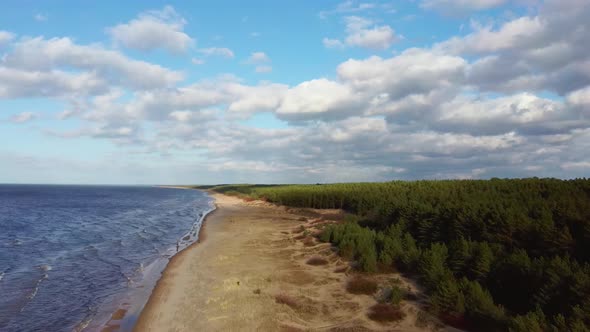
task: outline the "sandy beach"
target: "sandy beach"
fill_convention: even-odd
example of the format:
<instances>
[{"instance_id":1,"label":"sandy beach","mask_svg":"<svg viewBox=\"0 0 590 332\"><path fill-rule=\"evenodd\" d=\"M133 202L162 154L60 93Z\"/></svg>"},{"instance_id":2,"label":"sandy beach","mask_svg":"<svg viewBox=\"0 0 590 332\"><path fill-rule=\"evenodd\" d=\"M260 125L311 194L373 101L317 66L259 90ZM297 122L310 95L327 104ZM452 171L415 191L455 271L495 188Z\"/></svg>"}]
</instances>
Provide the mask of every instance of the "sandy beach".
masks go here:
<instances>
[{"instance_id":1,"label":"sandy beach","mask_svg":"<svg viewBox=\"0 0 590 332\"><path fill-rule=\"evenodd\" d=\"M346 289L347 283L356 276L347 262L338 257L329 244L319 243L311 236L316 226L340 218L338 211L318 211L290 209L257 201L246 202L238 198L214 194L218 209L208 216L199 242L183 251L171 260L142 312L134 331L293 331L316 330L361 331L427 331L442 328L424 318L419 309L420 297L413 301L405 301L402 308L406 318L396 322L376 322L366 316L377 302L375 296L350 294ZM391 273L369 277L384 285L395 275ZM405 287L417 293L416 286L402 278ZM309 265L310 258L314 258L321 264Z\"/></svg>"}]
</instances>

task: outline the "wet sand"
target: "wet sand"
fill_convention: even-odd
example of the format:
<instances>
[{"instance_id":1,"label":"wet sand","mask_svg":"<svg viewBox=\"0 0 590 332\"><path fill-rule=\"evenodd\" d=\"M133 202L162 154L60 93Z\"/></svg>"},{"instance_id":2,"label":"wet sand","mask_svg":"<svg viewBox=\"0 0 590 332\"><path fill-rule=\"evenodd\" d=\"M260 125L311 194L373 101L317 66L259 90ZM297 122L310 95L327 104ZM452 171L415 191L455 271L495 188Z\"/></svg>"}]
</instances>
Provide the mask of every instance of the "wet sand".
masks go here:
<instances>
[{"instance_id":1,"label":"wet sand","mask_svg":"<svg viewBox=\"0 0 590 332\"><path fill-rule=\"evenodd\" d=\"M355 275L348 263L337 256L328 243L320 243L312 236L318 226L338 217L339 211L294 210L257 201L249 203L234 197L213 194L218 209L207 217L200 241L173 257L168 265L140 316L133 331L293 331L316 330L361 331L427 331L442 328L420 313L420 295L413 301L405 301L401 308L406 317L398 322L381 323L369 319L367 315L377 302L375 296L349 294L345 286ZM415 285L397 275L390 273L369 276L380 284L388 284L393 277L401 278L404 286L418 294ZM311 257L323 259L320 265L306 264Z\"/></svg>"}]
</instances>

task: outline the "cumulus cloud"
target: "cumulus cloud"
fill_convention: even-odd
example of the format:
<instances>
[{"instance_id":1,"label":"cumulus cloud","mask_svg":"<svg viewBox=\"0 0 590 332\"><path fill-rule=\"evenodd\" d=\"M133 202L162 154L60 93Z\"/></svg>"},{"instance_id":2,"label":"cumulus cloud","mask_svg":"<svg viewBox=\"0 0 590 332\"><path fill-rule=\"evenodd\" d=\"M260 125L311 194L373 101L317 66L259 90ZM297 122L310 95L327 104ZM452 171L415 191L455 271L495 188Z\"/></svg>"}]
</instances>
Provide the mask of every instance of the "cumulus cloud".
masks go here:
<instances>
[{"instance_id":1,"label":"cumulus cloud","mask_svg":"<svg viewBox=\"0 0 590 332\"><path fill-rule=\"evenodd\" d=\"M245 62L247 64L254 65L255 67L255 72L258 73L268 73L272 71L272 66L268 65L271 61L270 57L265 53L263 52L257 51L259 52L253 52L248 58Z\"/></svg>"},{"instance_id":2,"label":"cumulus cloud","mask_svg":"<svg viewBox=\"0 0 590 332\"><path fill-rule=\"evenodd\" d=\"M453 100L438 106L433 105L437 116L433 116L431 126L440 130L456 132L467 132L473 134L500 134L510 132L518 132L528 135L550 135L566 133L577 127L588 126L588 122L578 121L578 114L573 110L569 109L562 103L540 97L527 93L522 93L509 96L479 100L462 96L457 97Z\"/></svg>"},{"instance_id":3,"label":"cumulus cloud","mask_svg":"<svg viewBox=\"0 0 590 332\"><path fill-rule=\"evenodd\" d=\"M234 95L233 101L229 103L228 111L235 113L250 114L257 112L272 112L278 107L288 88L288 86L283 84L264 84L256 86L248 86L236 83L232 83L227 85L224 90L229 94Z\"/></svg>"},{"instance_id":4,"label":"cumulus cloud","mask_svg":"<svg viewBox=\"0 0 590 332\"><path fill-rule=\"evenodd\" d=\"M252 64L257 64L266 63L271 61L269 56L266 53L262 52L258 51L260 52L255 52L251 53L251 54L247 60L247 63Z\"/></svg>"},{"instance_id":5,"label":"cumulus cloud","mask_svg":"<svg viewBox=\"0 0 590 332\"><path fill-rule=\"evenodd\" d=\"M522 46L533 44L532 46L545 44L541 35L546 28L546 22L538 17L521 17L503 24L499 30L493 30L492 26L481 26L475 25L476 31L462 38L456 37L437 45L444 50L456 54L478 54L496 52Z\"/></svg>"},{"instance_id":6,"label":"cumulus cloud","mask_svg":"<svg viewBox=\"0 0 590 332\"><path fill-rule=\"evenodd\" d=\"M212 47L208 48L203 48L198 50L198 52L206 56L218 56L226 58L232 58L234 57L234 53L231 49L222 47Z\"/></svg>"},{"instance_id":7,"label":"cumulus cloud","mask_svg":"<svg viewBox=\"0 0 590 332\"><path fill-rule=\"evenodd\" d=\"M142 51L150 51L161 48L173 53L181 53L186 51L195 44L195 41L183 31L186 21L183 17L178 14L172 6L166 6L161 10L154 10L141 13L137 18L130 21L107 29L113 40L117 44L129 48L136 49Z\"/></svg>"},{"instance_id":8,"label":"cumulus cloud","mask_svg":"<svg viewBox=\"0 0 590 332\"><path fill-rule=\"evenodd\" d=\"M8 68L0 66L0 99L13 98L40 97L61 97L69 95L80 95L95 94L103 92L107 89L107 82L99 77L94 73L87 73L73 74L62 71L55 70L47 71L30 71L18 69Z\"/></svg>"},{"instance_id":9,"label":"cumulus cloud","mask_svg":"<svg viewBox=\"0 0 590 332\"><path fill-rule=\"evenodd\" d=\"M117 86L122 86L133 89L148 89L169 87L183 79L182 74L151 63L131 59L118 52L109 50L97 45L78 45L68 38L59 38L45 39L41 37L22 40L14 44L13 48L0 62L0 73L6 80L0 81L0 94L6 96L26 96L30 94L37 96L63 95L69 92L94 93L103 89L107 83ZM76 69L81 72L74 74L68 72L72 68Z\"/></svg>"},{"instance_id":10,"label":"cumulus cloud","mask_svg":"<svg viewBox=\"0 0 590 332\"><path fill-rule=\"evenodd\" d=\"M347 36L342 41L337 39L328 38L324 38L323 41L324 46L328 48L339 48L344 46L369 48L367 49L383 50L389 48L398 38L396 35L394 30L388 25L377 25L372 21L368 19L356 16L349 16L345 18Z\"/></svg>"},{"instance_id":11,"label":"cumulus cloud","mask_svg":"<svg viewBox=\"0 0 590 332\"><path fill-rule=\"evenodd\" d=\"M419 94L428 92L434 89L461 85L464 80L464 73L467 63L463 58L455 56L439 54L423 49L408 49L398 56L385 59L377 56L373 56L363 60L348 60L338 66L337 71L339 78L360 90L373 91L374 95L384 94L389 99L398 99L413 94Z\"/></svg>"},{"instance_id":12,"label":"cumulus cloud","mask_svg":"<svg viewBox=\"0 0 590 332\"><path fill-rule=\"evenodd\" d=\"M346 111L358 109L358 102L354 92L349 86L325 79L317 79L302 83L288 90L280 105L277 110L278 115L287 119L297 119L320 118L331 115L338 117L344 117L351 114Z\"/></svg>"},{"instance_id":13,"label":"cumulus cloud","mask_svg":"<svg viewBox=\"0 0 590 332\"><path fill-rule=\"evenodd\" d=\"M463 37L456 37L438 44L434 47L437 52L476 57L468 71L468 82L482 90L504 92L525 90L532 91L553 91L561 95L565 95L590 84L590 55L584 46L590 43L590 35L584 32L590 30L590 2L576 0L551 0L545 2L536 15L516 18L497 27L474 25L474 31Z\"/></svg>"},{"instance_id":14,"label":"cumulus cloud","mask_svg":"<svg viewBox=\"0 0 590 332\"><path fill-rule=\"evenodd\" d=\"M568 95L567 99L571 104L583 106L590 106L590 86L581 89L573 92Z\"/></svg>"},{"instance_id":15,"label":"cumulus cloud","mask_svg":"<svg viewBox=\"0 0 590 332\"><path fill-rule=\"evenodd\" d=\"M329 48L344 48L345 44L341 41L337 39L325 38L322 41L324 47Z\"/></svg>"}]
</instances>

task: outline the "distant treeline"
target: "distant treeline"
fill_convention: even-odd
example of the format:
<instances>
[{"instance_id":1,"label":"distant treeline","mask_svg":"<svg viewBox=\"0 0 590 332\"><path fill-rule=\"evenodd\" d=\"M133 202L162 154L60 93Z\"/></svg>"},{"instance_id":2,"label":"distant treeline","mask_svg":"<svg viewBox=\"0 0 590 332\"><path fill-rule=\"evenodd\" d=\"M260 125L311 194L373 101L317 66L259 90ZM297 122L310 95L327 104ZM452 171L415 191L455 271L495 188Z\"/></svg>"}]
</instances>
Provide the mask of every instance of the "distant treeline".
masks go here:
<instances>
[{"instance_id":1,"label":"distant treeline","mask_svg":"<svg viewBox=\"0 0 590 332\"><path fill-rule=\"evenodd\" d=\"M227 194L244 195L294 207L325 208L341 208L357 216L355 221L330 226L324 229L321 239L335 244L342 255L357 260L361 269L370 272L393 267L418 279L431 297L431 308L450 324L474 330L505 331L590 331L590 179L563 180L530 178L524 179L462 180L312 185L228 185L209 188Z\"/></svg>"}]
</instances>

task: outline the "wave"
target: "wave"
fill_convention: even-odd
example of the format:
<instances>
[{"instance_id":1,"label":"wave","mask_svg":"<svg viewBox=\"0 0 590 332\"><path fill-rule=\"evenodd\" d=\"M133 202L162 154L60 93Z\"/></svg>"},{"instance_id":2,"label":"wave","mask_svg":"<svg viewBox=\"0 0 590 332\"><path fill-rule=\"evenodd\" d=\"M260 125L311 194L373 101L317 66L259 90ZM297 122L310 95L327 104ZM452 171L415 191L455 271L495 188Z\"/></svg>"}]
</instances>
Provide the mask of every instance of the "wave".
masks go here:
<instances>
[{"instance_id":1,"label":"wave","mask_svg":"<svg viewBox=\"0 0 590 332\"><path fill-rule=\"evenodd\" d=\"M196 191L179 192L131 188L60 188L59 196L54 194L55 188L41 189L43 196L35 201L46 199L48 211L41 216L30 210L28 200L15 200L9 203L18 207L14 220L6 220L6 213L0 213L0 252L5 247L9 248L15 255L0 255L0 287L8 292L0 297L0 331L4 328L4 320L16 330L42 330L42 326L52 326L54 331L91 330L104 319L110 319L112 304L135 303L134 298L138 298L138 307L143 304L170 258L177 253L176 244L188 235L178 252L197 241L200 227L208 209L209 197ZM36 228L30 235L22 225L44 225ZM0 212L6 205L0 199Z\"/></svg>"},{"instance_id":2,"label":"wave","mask_svg":"<svg viewBox=\"0 0 590 332\"><path fill-rule=\"evenodd\" d=\"M48 274L44 274L42 278L38 280L33 290L27 297L29 300L33 300L34 298L37 294L42 281L48 278ZM24 307L23 308L24 310Z\"/></svg>"},{"instance_id":3,"label":"wave","mask_svg":"<svg viewBox=\"0 0 590 332\"><path fill-rule=\"evenodd\" d=\"M204 220L209 213L213 212L216 208L216 207L212 200L208 205L208 209L204 211L200 211L195 222L191 226L188 232L184 233L181 237L177 242L176 247L176 251L177 253L185 249L193 243L198 241L199 234Z\"/></svg>"},{"instance_id":4,"label":"wave","mask_svg":"<svg viewBox=\"0 0 590 332\"><path fill-rule=\"evenodd\" d=\"M52 270L52 266L48 264L43 264L38 266L42 271L47 272Z\"/></svg>"}]
</instances>

